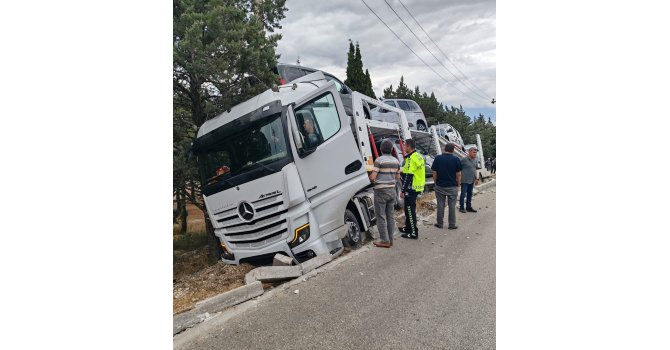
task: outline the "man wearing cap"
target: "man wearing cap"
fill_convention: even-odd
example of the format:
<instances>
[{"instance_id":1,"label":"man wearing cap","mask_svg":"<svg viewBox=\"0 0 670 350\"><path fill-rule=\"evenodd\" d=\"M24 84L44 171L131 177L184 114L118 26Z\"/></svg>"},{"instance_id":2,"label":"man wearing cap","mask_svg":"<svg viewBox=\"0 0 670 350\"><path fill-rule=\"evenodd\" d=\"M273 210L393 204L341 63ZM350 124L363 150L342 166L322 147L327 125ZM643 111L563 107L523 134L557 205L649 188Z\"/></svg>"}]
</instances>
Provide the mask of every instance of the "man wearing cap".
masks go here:
<instances>
[{"instance_id":1,"label":"man wearing cap","mask_svg":"<svg viewBox=\"0 0 670 350\"><path fill-rule=\"evenodd\" d=\"M477 162L476 158L478 150L475 146L468 149L467 157L465 157L461 160L462 168L461 184L460 205L459 211L463 213L470 212L477 212L472 206L472 197L474 186L478 184L477 171Z\"/></svg>"}]
</instances>

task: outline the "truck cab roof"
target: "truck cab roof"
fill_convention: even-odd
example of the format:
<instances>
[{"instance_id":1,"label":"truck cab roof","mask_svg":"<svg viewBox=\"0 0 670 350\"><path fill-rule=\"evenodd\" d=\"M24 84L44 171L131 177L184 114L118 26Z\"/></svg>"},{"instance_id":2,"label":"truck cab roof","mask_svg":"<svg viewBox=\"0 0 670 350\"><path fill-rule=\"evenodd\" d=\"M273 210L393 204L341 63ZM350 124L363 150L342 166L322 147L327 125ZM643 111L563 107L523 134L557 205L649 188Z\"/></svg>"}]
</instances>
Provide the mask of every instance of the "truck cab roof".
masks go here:
<instances>
[{"instance_id":1,"label":"truck cab roof","mask_svg":"<svg viewBox=\"0 0 670 350\"><path fill-rule=\"evenodd\" d=\"M258 95L257 95L246 101L236 105L229 110L205 122L198 130L197 137L200 137L208 133L245 115L255 111L275 102L279 102L283 106L288 105L297 101L310 92L328 83L323 73L319 71L299 78L289 84L278 86L278 91L274 91L269 89ZM295 83L295 89L292 87Z\"/></svg>"}]
</instances>

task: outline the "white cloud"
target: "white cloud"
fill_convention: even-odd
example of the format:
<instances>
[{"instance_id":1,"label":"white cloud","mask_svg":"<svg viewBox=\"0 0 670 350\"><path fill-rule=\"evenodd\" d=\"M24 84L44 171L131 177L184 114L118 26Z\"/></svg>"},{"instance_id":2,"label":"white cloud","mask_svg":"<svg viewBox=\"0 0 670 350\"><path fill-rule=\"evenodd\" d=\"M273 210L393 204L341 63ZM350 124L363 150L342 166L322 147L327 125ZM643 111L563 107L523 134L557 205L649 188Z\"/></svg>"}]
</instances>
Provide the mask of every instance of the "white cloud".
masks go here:
<instances>
[{"instance_id":1,"label":"white cloud","mask_svg":"<svg viewBox=\"0 0 670 350\"><path fill-rule=\"evenodd\" d=\"M344 80L349 38L360 43L364 67L370 71L375 92L381 96L382 89L392 84L396 86L402 74L409 87L419 85L422 91L434 92L439 100L451 105L462 105L466 107L493 107L487 100L478 96L460 83L446 70L441 66L401 22L383 0L365 0L369 5L425 62L429 64L447 80L448 85L410 52L369 10L361 1L328 1L288 0L286 5L288 9L280 31L283 35L278 47L281 62L294 63L299 55L302 65L328 71ZM495 97L496 65L496 32L495 1L454 1L432 0L417 1L402 0L405 5L439 46L467 77L491 97ZM441 55L397 0L388 0L395 10L452 73L465 80L459 71ZM454 85L470 97L466 96L457 90Z\"/></svg>"}]
</instances>

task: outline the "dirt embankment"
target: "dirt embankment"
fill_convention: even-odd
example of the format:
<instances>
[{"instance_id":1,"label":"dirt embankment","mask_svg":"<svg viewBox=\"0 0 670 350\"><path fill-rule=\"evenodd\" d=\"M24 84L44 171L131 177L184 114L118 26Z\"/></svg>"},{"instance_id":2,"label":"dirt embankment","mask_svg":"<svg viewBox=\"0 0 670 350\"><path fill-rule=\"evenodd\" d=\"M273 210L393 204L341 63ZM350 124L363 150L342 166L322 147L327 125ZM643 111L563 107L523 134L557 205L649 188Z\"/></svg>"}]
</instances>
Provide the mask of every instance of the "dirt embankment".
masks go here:
<instances>
[{"instance_id":1,"label":"dirt embankment","mask_svg":"<svg viewBox=\"0 0 670 350\"><path fill-rule=\"evenodd\" d=\"M206 243L204 217L203 213L196 207L189 204L187 208L187 229L188 235L180 235L179 224L175 224L173 228L174 249L173 254L173 314L180 313L193 307L196 302L244 285L244 275L254 267L246 264L239 266L228 265L220 261L213 265L209 263L208 258L209 249Z\"/></svg>"},{"instance_id":2,"label":"dirt embankment","mask_svg":"<svg viewBox=\"0 0 670 350\"><path fill-rule=\"evenodd\" d=\"M211 266L207 264L208 247L203 247L194 251L188 252L174 252L175 263L172 266L180 266L175 272L173 282L173 313L176 314L188 310L194 306L196 302L244 285L244 277L246 273L253 269L253 266L245 264L239 266L229 265L219 262Z\"/></svg>"}]
</instances>

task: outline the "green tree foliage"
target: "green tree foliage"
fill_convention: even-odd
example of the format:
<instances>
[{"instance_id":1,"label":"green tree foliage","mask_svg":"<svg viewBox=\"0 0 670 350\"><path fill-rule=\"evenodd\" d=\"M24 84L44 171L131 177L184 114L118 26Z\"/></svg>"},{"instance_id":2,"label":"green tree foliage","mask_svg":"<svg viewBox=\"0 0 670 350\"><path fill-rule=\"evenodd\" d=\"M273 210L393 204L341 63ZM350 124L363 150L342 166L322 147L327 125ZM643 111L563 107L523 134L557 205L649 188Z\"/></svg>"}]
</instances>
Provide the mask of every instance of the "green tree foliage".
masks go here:
<instances>
[{"instance_id":1,"label":"green tree foliage","mask_svg":"<svg viewBox=\"0 0 670 350\"><path fill-rule=\"evenodd\" d=\"M496 151L495 143L496 141L496 134L495 125L489 120L485 121L482 114L473 119L466 114L462 106L457 107L451 106L445 106L437 100L433 92L429 95L425 92L421 92L419 86L415 86L414 90L411 90L405 83L402 75L398 86L394 91L393 84L383 90L383 98L391 98L410 99L415 101L421 108L429 124L447 123L451 125L461 133L465 144L476 144L476 134L480 134L485 157L495 157Z\"/></svg>"},{"instance_id":2,"label":"green tree foliage","mask_svg":"<svg viewBox=\"0 0 670 350\"><path fill-rule=\"evenodd\" d=\"M275 49L282 35L273 32L281 27L279 21L285 17L285 0L173 0L173 165L174 195L177 201L177 209L174 214L175 221L183 222L182 231L186 226L185 203L193 203L205 212L200 190L195 162L186 160L185 153L198 128L208 119L212 118L235 105L267 89L277 79L271 69L276 66L277 57ZM205 218L213 258L217 258L219 246L207 214Z\"/></svg>"},{"instance_id":3,"label":"green tree foliage","mask_svg":"<svg viewBox=\"0 0 670 350\"><path fill-rule=\"evenodd\" d=\"M355 91L357 91L371 97L376 98L372 87L371 78L368 70L363 71L363 67L361 51L358 43L354 46L353 42L349 39L349 50L347 56L347 64L345 84Z\"/></svg>"}]
</instances>

